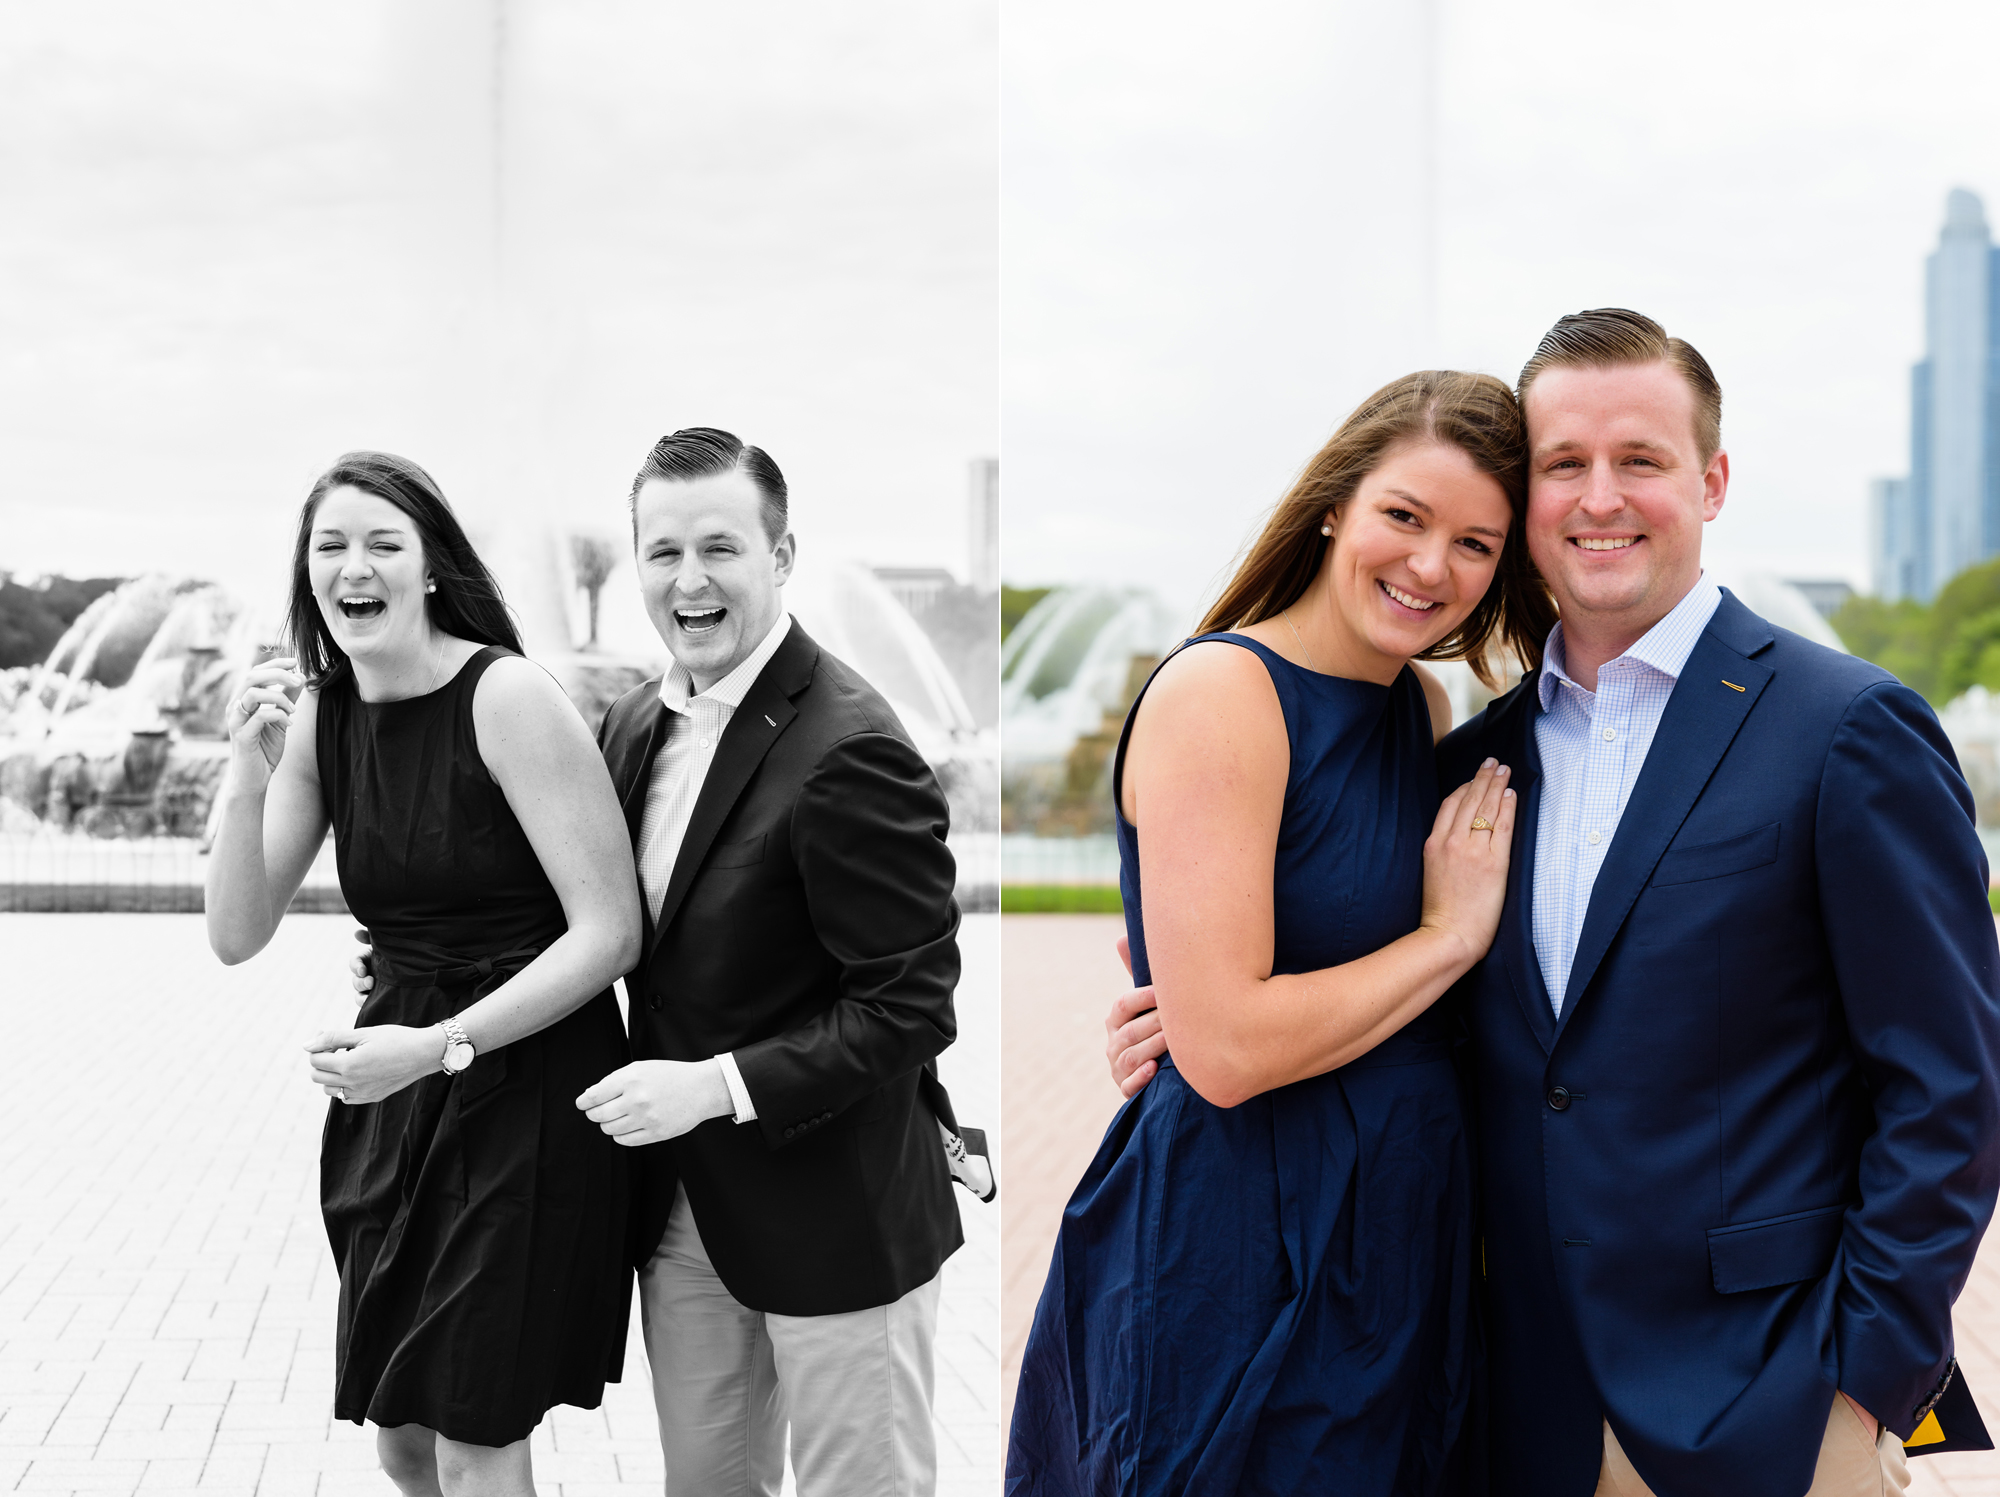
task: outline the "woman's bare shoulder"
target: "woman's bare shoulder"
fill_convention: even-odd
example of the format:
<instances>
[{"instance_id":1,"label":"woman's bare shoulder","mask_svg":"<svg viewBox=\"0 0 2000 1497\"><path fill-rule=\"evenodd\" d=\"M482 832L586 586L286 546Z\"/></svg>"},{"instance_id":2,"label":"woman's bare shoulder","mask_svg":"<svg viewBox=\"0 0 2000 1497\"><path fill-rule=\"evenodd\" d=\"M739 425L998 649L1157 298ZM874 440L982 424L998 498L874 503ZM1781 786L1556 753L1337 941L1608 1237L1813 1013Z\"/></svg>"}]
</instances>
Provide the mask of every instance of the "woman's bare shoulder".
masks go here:
<instances>
[{"instance_id":1,"label":"woman's bare shoulder","mask_svg":"<svg viewBox=\"0 0 2000 1497\"><path fill-rule=\"evenodd\" d=\"M1182 648L1161 667L1146 690L1133 733L1188 748L1248 737L1254 739L1274 733L1279 742L1285 741L1283 711L1266 665L1255 652L1226 641L1208 640Z\"/></svg>"}]
</instances>

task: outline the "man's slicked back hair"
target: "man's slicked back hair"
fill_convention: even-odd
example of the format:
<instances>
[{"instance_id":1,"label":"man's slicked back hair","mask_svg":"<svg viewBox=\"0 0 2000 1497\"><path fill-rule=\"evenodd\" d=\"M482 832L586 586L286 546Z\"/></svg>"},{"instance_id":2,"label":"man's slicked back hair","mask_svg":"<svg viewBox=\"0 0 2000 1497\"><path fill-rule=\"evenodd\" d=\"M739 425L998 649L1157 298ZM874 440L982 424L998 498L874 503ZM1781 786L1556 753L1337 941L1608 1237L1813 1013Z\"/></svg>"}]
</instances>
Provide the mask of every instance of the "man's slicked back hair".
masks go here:
<instances>
[{"instance_id":1,"label":"man's slicked back hair","mask_svg":"<svg viewBox=\"0 0 2000 1497\"><path fill-rule=\"evenodd\" d=\"M1704 465L1721 449L1721 388L1708 363L1698 351L1682 339L1669 337L1662 325L1640 313L1620 308L1601 308L1564 316L1548 331L1520 373L1516 393L1525 411L1530 384L1549 368L1608 368L1665 362L1683 377L1694 398L1694 432Z\"/></svg>"},{"instance_id":2,"label":"man's slicked back hair","mask_svg":"<svg viewBox=\"0 0 2000 1497\"><path fill-rule=\"evenodd\" d=\"M775 546L788 529L788 491L785 479L773 460L762 449L746 445L732 433L714 428L684 428L660 439L648 454L634 480L629 498L636 517L636 499L643 486L651 480L687 481L737 470L747 473L761 494L761 520L769 542Z\"/></svg>"}]
</instances>

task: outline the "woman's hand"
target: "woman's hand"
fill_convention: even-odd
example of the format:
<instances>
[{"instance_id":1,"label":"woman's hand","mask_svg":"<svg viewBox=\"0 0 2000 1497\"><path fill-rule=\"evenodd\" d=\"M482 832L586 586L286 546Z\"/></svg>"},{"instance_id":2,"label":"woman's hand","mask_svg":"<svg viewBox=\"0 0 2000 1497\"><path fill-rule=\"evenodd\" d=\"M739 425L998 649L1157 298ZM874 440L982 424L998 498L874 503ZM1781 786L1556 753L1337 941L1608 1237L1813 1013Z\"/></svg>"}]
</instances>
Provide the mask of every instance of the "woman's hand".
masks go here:
<instances>
[{"instance_id":1,"label":"woman's hand","mask_svg":"<svg viewBox=\"0 0 2000 1497\"><path fill-rule=\"evenodd\" d=\"M322 1032L306 1046L310 1058L311 1079L331 1097L344 1093L342 1100L353 1106L380 1101L423 1077L440 1070L447 1041L441 1027L414 1028L395 1024Z\"/></svg>"},{"instance_id":2,"label":"woman's hand","mask_svg":"<svg viewBox=\"0 0 2000 1497\"><path fill-rule=\"evenodd\" d=\"M1484 957L1496 933L1505 893L1517 799L1514 791L1506 786L1508 768L1488 758L1472 780L1446 797L1424 849L1424 891L1421 927L1450 936L1463 945L1467 967Z\"/></svg>"},{"instance_id":3,"label":"woman's hand","mask_svg":"<svg viewBox=\"0 0 2000 1497\"><path fill-rule=\"evenodd\" d=\"M241 787L261 790L282 758L297 699L306 682L296 670L296 658L288 657L269 660L249 670L243 689L233 697L226 712L225 727L233 748L232 769Z\"/></svg>"}]
</instances>

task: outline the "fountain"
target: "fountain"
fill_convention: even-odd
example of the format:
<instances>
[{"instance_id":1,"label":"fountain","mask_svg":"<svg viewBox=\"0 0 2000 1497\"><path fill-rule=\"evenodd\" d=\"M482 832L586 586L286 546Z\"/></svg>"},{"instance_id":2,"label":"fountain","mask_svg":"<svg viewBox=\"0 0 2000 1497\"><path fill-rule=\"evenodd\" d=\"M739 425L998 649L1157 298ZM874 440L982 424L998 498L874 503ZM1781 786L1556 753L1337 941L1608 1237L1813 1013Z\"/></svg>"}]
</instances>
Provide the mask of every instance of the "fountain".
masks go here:
<instances>
[{"instance_id":1,"label":"fountain","mask_svg":"<svg viewBox=\"0 0 2000 1497\"><path fill-rule=\"evenodd\" d=\"M212 832L210 817L230 749L223 735L226 708L251 668L271 656L281 626L209 582L154 574L130 580L92 603L39 666L0 672L0 832L32 847L9 846L7 870L0 870L0 908L44 907L19 893L26 883L73 882L96 866L87 844L133 844L132 857L172 868L122 873L130 887L120 908L149 908L137 887L151 877L174 883L173 908L198 908L194 855ZM996 826L998 734L978 729L961 690L921 627L866 566L853 562L824 562L798 571L784 601L816 639L881 690L938 776L952 806L953 843L969 876L964 898L984 903L994 880L987 841ZM593 729L614 697L663 669L668 657L645 619L626 567L626 594L607 587L606 602L638 613L642 632L614 650L573 649L568 637L543 656ZM338 907L330 868L315 868L306 907ZM561 578L566 558L549 558L550 575Z\"/></svg>"},{"instance_id":2,"label":"fountain","mask_svg":"<svg viewBox=\"0 0 2000 1497\"><path fill-rule=\"evenodd\" d=\"M1014 628L1003 648L1001 666L1001 710L1008 766L1055 762L1065 757L1080 736L1101 731L1106 712L1122 712L1129 703L1130 663L1135 656L1159 658L1186 634L1181 620L1154 595L1143 589L1080 585L1054 588Z\"/></svg>"}]
</instances>

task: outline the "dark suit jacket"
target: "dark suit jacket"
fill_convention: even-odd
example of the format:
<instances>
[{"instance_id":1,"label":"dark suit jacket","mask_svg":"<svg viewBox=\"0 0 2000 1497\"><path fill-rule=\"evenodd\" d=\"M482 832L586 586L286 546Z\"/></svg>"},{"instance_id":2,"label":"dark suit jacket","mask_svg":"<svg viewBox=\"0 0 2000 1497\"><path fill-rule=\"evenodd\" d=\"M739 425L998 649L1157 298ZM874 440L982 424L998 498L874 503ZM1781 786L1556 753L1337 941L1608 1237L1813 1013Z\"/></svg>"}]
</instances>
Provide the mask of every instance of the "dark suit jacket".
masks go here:
<instances>
[{"instance_id":1,"label":"dark suit jacket","mask_svg":"<svg viewBox=\"0 0 2000 1497\"><path fill-rule=\"evenodd\" d=\"M701 790L655 926L649 915L643 961L627 979L633 1057L695 1061L732 1051L758 1115L754 1124L712 1118L681 1138L637 1150L634 1257L643 1264L663 1234L677 1179L684 1187L716 1271L737 1301L760 1311L797 1315L840 1313L885 1304L932 1278L963 1237L933 1113L943 1110L928 1063L954 1039L953 993L959 974L954 861L945 844L949 809L934 776L883 699L851 669L822 652L796 621L727 725ZM612 706L599 735L608 766L636 838L664 714L655 680L633 690Z\"/></svg>"},{"instance_id":2,"label":"dark suit jacket","mask_svg":"<svg viewBox=\"0 0 2000 1497\"><path fill-rule=\"evenodd\" d=\"M1995 1063L2000 1056L2000 960L1969 794L1947 740L1926 703L1883 671L1773 628L1727 593L1677 683L1592 892L1561 1022L1553 1016L1533 944L1530 906L1541 790L1534 675L1440 745L1440 778L1455 786L1488 754L1512 766L1520 801L1505 915L1490 954L1454 991L1473 1030L1491 1351L1495 1492L1510 1497L1588 1497L1598 1476L1603 1418L1660 1497L1787 1497L1807 1491L1836 1387L1905 1436L1952 1358L1951 1305L1965 1281L2000 1184Z\"/></svg>"}]
</instances>

